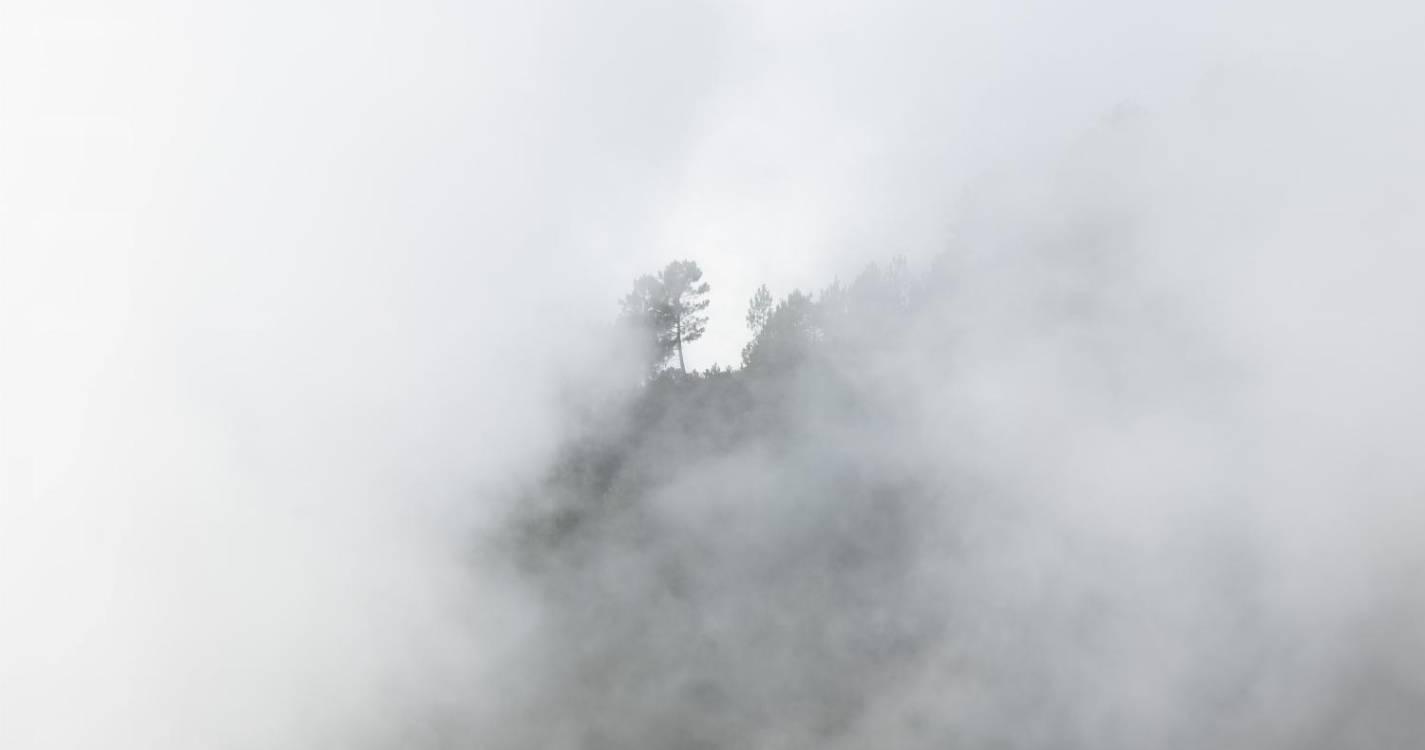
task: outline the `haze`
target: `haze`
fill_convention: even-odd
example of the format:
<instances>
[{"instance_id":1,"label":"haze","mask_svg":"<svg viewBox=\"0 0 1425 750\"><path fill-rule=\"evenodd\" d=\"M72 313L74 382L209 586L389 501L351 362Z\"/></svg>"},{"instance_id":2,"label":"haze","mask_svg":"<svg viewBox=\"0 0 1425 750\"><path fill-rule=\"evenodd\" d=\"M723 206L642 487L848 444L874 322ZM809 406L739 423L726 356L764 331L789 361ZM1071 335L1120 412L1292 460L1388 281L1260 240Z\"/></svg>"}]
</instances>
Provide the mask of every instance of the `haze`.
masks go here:
<instances>
[{"instance_id":1,"label":"haze","mask_svg":"<svg viewBox=\"0 0 1425 750\"><path fill-rule=\"evenodd\" d=\"M1424 615L1425 339L1421 339L1425 176L1425 11L1413 3L843 2L255 2L214 5L7 0L0 4L0 748L528 748L1075 747L1408 748L1425 733ZM765 283L778 301L831 288L902 257L920 301L874 322L842 321L813 359L761 374L743 358L748 300ZM681 258L697 261L711 287L706 334L686 345L689 372L653 376L615 323L633 279ZM582 454L618 456L623 484L561 473ZM593 519L571 537L520 535L562 512ZM687 425L647 417L672 402ZM744 386L757 410L727 411ZM863 497L897 508L890 524Z\"/></svg>"}]
</instances>

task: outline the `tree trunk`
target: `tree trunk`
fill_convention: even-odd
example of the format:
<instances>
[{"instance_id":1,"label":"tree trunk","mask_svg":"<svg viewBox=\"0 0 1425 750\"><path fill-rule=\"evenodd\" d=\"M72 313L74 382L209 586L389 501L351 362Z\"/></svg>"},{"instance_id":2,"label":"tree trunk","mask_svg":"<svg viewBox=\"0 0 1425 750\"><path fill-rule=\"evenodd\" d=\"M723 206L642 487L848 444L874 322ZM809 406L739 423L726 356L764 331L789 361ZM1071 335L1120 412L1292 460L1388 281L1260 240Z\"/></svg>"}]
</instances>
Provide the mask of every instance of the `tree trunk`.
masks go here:
<instances>
[{"instance_id":1,"label":"tree trunk","mask_svg":"<svg viewBox=\"0 0 1425 750\"><path fill-rule=\"evenodd\" d=\"M676 331L680 370L682 374L686 375L686 369L683 354L683 344L681 332L681 316L676 323Z\"/></svg>"}]
</instances>

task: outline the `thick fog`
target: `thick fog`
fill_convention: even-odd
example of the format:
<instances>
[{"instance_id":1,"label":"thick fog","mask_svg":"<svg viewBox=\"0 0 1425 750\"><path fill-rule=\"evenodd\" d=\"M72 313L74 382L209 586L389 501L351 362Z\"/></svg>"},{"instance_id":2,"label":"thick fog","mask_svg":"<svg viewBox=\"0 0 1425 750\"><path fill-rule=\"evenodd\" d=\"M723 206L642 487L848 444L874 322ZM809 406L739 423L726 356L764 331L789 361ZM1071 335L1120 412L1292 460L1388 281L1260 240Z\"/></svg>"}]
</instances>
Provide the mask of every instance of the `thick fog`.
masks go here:
<instances>
[{"instance_id":1,"label":"thick fog","mask_svg":"<svg viewBox=\"0 0 1425 750\"><path fill-rule=\"evenodd\" d=\"M0 748L642 747L1405 748L1425 737L1425 505L1424 296L1425 183L1424 12L1409 3L1048 3L258 2L214 5L7 0L0 8ZM638 368L612 325L631 279L681 257L698 261L712 287L707 336L687 347L690 367L738 365L752 290L818 290L898 255L942 281L936 301L907 314L897 333L828 366L880 412L855 417L822 380L789 376L777 400L781 440L701 453L671 441L633 454L663 464L636 517L581 532L577 548L510 552L510 528L557 501L540 494L562 450L589 430L581 414L616 412L638 397ZM858 490L894 495L889 515L844 501ZM655 567L671 560L683 582L670 599ZM840 568L844 539L870 539Z\"/></svg>"}]
</instances>

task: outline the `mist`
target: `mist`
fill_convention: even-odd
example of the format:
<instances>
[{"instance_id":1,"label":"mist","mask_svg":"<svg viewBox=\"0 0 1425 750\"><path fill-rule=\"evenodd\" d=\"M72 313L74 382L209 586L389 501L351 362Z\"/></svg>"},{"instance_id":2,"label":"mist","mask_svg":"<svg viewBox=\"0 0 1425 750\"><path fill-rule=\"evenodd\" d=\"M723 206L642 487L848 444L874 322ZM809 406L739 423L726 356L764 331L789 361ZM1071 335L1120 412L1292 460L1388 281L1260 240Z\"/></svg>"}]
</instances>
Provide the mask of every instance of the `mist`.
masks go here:
<instances>
[{"instance_id":1,"label":"mist","mask_svg":"<svg viewBox=\"0 0 1425 750\"><path fill-rule=\"evenodd\" d=\"M1422 12L1410 3L1307 4L785 3L250 3L229 7L10 0L0 11L0 746L7 748L1304 747L1411 748L1425 732L1421 567L1425 346L1418 335L1425 183ZM698 261L711 287L706 336L686 347L690 372L651 377L615 322L630 280L682 257ZM774 371L742 362L747 301L762 283L780 300L799 288L832 311L863 277L914 300L850 303L813 354Z\"/></svg>"}]
</instances>

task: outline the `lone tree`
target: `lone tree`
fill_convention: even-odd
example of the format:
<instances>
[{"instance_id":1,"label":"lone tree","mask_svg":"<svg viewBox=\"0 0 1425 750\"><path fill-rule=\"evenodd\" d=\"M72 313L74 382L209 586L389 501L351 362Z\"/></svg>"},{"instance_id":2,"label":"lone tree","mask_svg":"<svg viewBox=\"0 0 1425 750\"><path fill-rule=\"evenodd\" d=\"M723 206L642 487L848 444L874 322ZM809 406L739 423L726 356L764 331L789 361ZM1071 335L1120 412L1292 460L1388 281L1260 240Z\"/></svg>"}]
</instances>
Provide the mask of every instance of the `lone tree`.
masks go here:
<instances>
[{"instance_id":1,"label":"lone tree","mask_svg":"<svg viewBox=\"0 0 1425 750\"><path fill-rule=\"evenodd\" d=\"M748 327L754 337L759 333L765 325L774 308L774 300L765 283L758 288L749 302L748 310L745 319Z\"/></svg>"},{"instance_id":2,"label":"lone tree","mask_svg":"<svg viewBox=\"0 0 1425 750\"><path fill-rule=\"evenodd\" d=\"M623 323L640 337L649 359L647 364L651 373L656 371L667 361L676 345L665 322L667 315L666 295L658 278L652 275L642 275L634 281L632 289L621 301L621 315Z\"/></svg>"},{"instance_id":3,"label":"lone tree","mask_svg":"<svg viewBox=\"0 0 1425 750\"><path fill-rule=\"evenodd\" d=\"M676 349L678 355L680 371L686 373L683 344L697 340L704 333L707 317L703 313L709 303L706 296L710 289L709 284L701 281L702 271L694 261L673 261L656 275L644 275L635 280L632 291L621 301L624 317L644 328L651 338L654 369L662 365Z\"/></svg>"},{"instance_id":4,"label":"lone tree","mask_svg":"<svg viewBox=\"0 0 1425 750\"><path fill-rule=\"evenodd\" d=\"M686 373L683 351L683 343L697 340L703 335L707 320L703 312L710 304L706 296L710 289L709 283L701 282L702 271L694 261L673 261L658 276L664 288L668 305L668 316L673 325L681 372Z\"/></svg>"}]
</instances>

